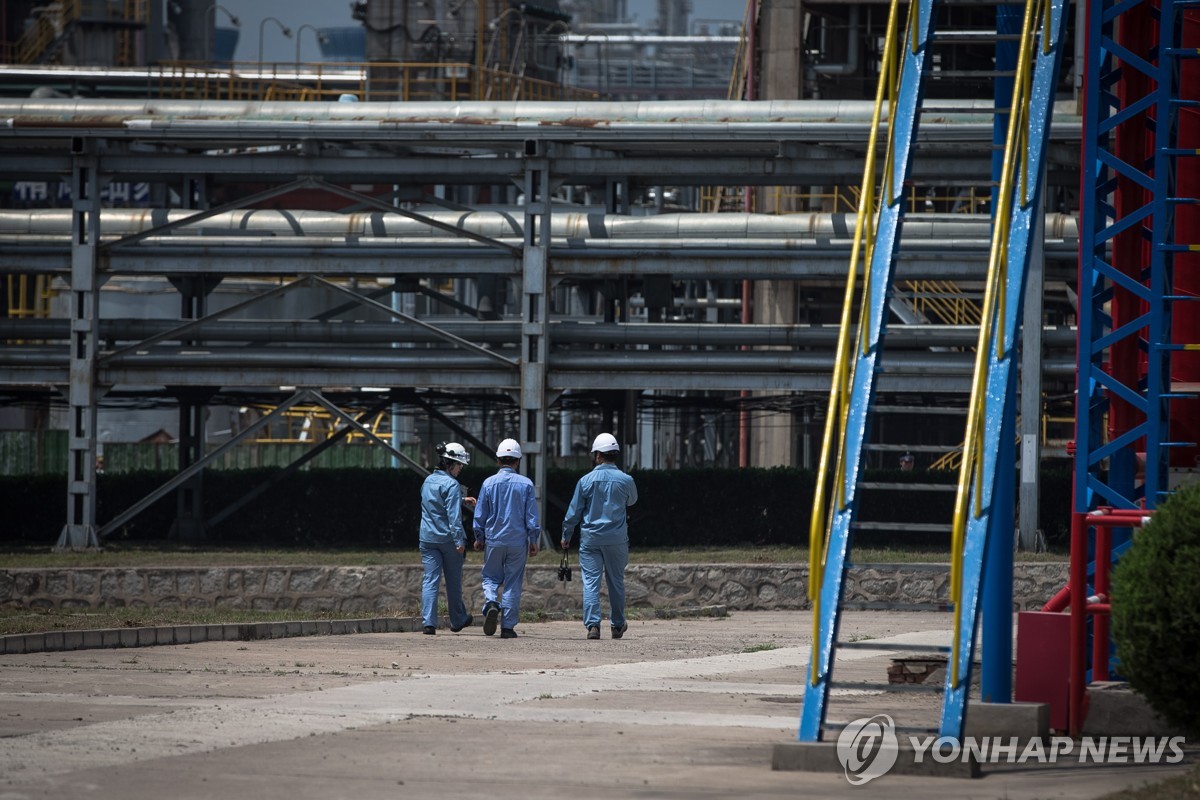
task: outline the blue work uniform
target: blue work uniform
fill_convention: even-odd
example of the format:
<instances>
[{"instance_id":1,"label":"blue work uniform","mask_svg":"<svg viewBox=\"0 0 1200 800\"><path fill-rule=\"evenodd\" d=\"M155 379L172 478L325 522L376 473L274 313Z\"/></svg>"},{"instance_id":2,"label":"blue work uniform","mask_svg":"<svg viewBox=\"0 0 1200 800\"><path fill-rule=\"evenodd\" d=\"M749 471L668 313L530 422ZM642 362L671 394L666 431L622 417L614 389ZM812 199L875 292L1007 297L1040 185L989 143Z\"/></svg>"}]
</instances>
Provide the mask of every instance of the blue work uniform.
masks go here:
<instances>
[{"instance_id":1,"label":"blue work uniform","mask_svg":"<svg viewBox=\"0 0 1200 800\"><path fill-rule=\"evenodd\" d=\"M442 469L437 469L424 480L421 489L420 551L424 570L422 585L422 609L423 625L436 627L438 623L437 602L441 578L445 576L448 608L452 627L462 627L468 615L462 597L462 571L465 555L457 552L456 547L465 547L466 539L461 516L462 492L458 481Z\"/></svg>"},{"instance_id":2,"label":"blue work uniform","mask_svg":"<svg viewBox=\"0 0 1200 800\"><path fill-rule=\"evenodd\" d=\"M583 580L583 606L585 627L599 626L601 620L600 582L602 573L607 583L610 604L610 624L617 629L625 625L625 596L624 573L628 560L628 542L627 507L637 503L638 495L634 479L611 463L601 463L579 480L565 518L562 539L569 544L576 526L580 525L579 565Z\"/></svg>"},{"instance_id":3,"label":"blue work uniform","mask_svg":"<svg viewBox=\"0 0 1200 800\"><path fill-rule=\"evenodd\" d=\"M501 628L514 629L518 621L524 573L530 547L537 544L541 533L535 489L530 479L517 473L513 468L505 466L485 480L480 491L474 514L475 539L485 544L485 555L481 575L485 609L489 602L497 602L501 610Z\"/></svg>"}]
</instances>

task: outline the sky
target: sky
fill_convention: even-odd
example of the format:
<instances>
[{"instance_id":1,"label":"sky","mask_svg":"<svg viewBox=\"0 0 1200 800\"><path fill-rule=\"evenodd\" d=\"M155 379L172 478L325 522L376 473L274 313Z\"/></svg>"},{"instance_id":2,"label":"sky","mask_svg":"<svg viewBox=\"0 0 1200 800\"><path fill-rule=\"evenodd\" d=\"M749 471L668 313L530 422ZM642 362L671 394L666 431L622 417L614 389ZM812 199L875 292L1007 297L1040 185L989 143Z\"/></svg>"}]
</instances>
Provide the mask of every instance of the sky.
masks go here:
<instances>
[{"instance_id":1,"label":"sky","mask_svg":"<svg viewBox=\"0 0 1200 800\"><path fill-rule=\"evenodd\" d=\"M262 34L263 60L270 62L293 62L296 58L296 33L305 23L317 28L358 25L351 17L349 0L220 0L219 5L240 19L240 29L234 61L253 61L258 59L260 29ZM745 0L693 0L693 19L741 19L745 9ZM639 22L649 26L657 16L657 3L653 0L628 0L629 13ZM309 28L300 33L300 61L320 61L320 51L315 33ZM291 30L293 38L285 38L277 24L264 20L273 16ZM218 12L218 27L228 27L228 16Z\"/></svg>"}]
</instances>

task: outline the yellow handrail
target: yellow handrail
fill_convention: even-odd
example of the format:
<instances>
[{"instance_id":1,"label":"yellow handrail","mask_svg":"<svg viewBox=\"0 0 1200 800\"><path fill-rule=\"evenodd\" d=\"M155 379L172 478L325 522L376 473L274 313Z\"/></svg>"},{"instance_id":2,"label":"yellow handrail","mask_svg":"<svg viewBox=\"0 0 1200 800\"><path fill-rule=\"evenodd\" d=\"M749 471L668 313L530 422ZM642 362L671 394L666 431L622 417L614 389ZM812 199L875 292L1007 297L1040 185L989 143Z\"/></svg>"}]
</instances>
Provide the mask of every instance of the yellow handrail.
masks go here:
<instances>
[{"instance_id":1,"label":"yellow handrail","mask_svg":"<svg viewBox=\"0 0 1200 800\"><path fill-rule=\"evenodd\" d=\"M121 66L134 66L137 62L136 42L138 27L124 27L117 34L117 52L116 63ZM124 0L123 19L128 22L138 23L144 25L148 20L149 5L148 0Z\"/></svg>"},{"instance_id":2,"label":"yellow handrail","mask_svg":"<svg viewBox=\"0 0 1200 800\"><path fill-rule=\"evenodd\" d=\"M751 26L757 24L757 19L751 19L752 5L757 11L758 5L752 0L747 0L741 31L731 71L727 92L727 100L745 99L748 73L753 67L754 54L749 52L749 33ZM729 203L729 211L749 211L744 202L744 188L721 186L707 186L700 189L700 210L704 212L721 212L727 198L736 198L735 202ZM775 208L782 207L776 204Z\"/></svg>"},{"instance_id":3,"label":"yellow handrail","mask_svg":"<svg viewBox=\"0 0 1200 800\"><path fill-rule=\"evenodd\" d=\"M868 255L865 272L869 272L869 254L874 243L873 224L877 212L875 186L877 144L885 95L889 98L890 110L894 111L894 90L889 85L892 81L899 82L900 67L898 37L899 0L891 0L883 56L883 65L878 82L859 200L836 353L809 533L809 561L808 594L812 603L813 651L810 680L814 686L819 680L818 662L823 574L827 558L828 537L834 509L826 511L830 461L834 448L835 428L838 439L836 462L833 469L836 489L832 492L838 508L844 502L844 475L845 465L844 436L853 366L850 336L860 257L865 237ZM886 163L890 163L892 149L889 142ZM885 180L885 189L891 185Z\"/></svg>"},{"instance_id":4,"label":"yellow handrail","mask_svg":"<svg viewBox=\"0 0 1200 800\"><path fill-rule=\"evenodd\" d=\"M45 275L16 274L6 276L7 292L7 316L11 318L46 318L50 316L50 303L54 295L50 286L50 277Z\"/></svg>"},{"instance_id":5,"label":"yellow handrail","mask_svg":"<svg viewBox=\"0 0 1200 800\"><path fill-rule=\"evenodd\" d=\"M996 321L1004 316L1008 234L1011 226L1013 185L1019 157L1024 172L1028 170L1027 136L1024 131L1028 124L1031 78L1032 46L1035 39L1033 26L1039 15L1041 0L1027 0L1008 124L982 313L960 471L957 487L952 535L950 597L955 606L954 639L951 669L951 684L957 686L959 679L959 644L963 622L961 598L964 547L971 485L975 491L975 518L982 514L981 500L983 473L981 456L988 352L994 343L998 357L1003 357L1007 347L1002 334L996 337ZM1026 176L1022 173L1022 199L1026 197Z\"/></svg>"},{"instance_id":6,"label":"yellow handrail","mask_svg":"<svg viewBox=\"0 0 1200 800\"><path fill-rule=\"evenodd\" d=\"M81 15L80 0L59 0L44 7L34 19L33 24L22 34L13 51L17 63L25 64L34 63L66 28L70 24L78 20Z\"/></svg>"},{"instance_id":7,"label":"yellow handrail","mask_svg":"<svg viewBox=\"0 0 1200 800\"><path fill-rule=\"evenodd\" d=\"M752 3L756 9L758 4L751 0L747 0L746 6L743 17L743 23L736 51L727 92L727 99L744 99L745 93L746 79L752 67L748 63L753 54L748 54L748 34L751 26L756 24L758 20L750 18Z\"/></svg>"},{"instance_id":8,"label":"yellow handrail","mask_svg":"<svg viewBox=\"0 0 1200 800\"><path fill-rule=\"evenodd\" d=\"M964 324L978 325L981 320L979 305L965 295L961 288L952 281L917 280L905 282L906 287L912 294L912 305L915 310L929 318L931 313L934 320L947 324L960 325Z\"/></svg>"}]
</instances>

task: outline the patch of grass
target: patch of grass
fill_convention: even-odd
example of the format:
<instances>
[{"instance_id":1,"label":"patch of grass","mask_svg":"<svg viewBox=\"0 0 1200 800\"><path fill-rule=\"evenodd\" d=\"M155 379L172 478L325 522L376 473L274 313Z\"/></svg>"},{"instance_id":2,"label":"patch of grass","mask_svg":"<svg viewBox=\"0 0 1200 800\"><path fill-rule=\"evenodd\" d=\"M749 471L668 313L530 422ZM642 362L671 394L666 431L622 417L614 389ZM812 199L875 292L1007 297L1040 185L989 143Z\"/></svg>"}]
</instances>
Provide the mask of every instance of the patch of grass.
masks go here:
<instances>
[{"instance_id":1,"label":"patch of grass","mask_svg":"<svg viewBox=\"0 0 1200 800\"><path fill-rule=\"evenodd\" d=\"M421 563L420 554L416 548L409 550L350 550L328 549L312 550L199 547L156 542L144 545L123 543L106 544L102 550L93 552L54 552L49 548L0 548L0 558L5 566L12 568L88 568L123 567L298 566L378 566Z\"/></svg>"},{"instance_id":2,"label":"patch of grass","mask_svg":"<svg viewBox=\"0 0 1200 800\"><path fill-rule=\"evenodd\" d=\"M749 646L743 649L742 653L750 653L768 651L777 649L779 647L775 643L768 642L764 643L761 643Z\"/></svg>"},{"instance_id":3,"label":"patch of grass","mask_svg":"<svg viewBox=\"0 0 1200 800\"><path fill-rule=\"evenodd\" d=\"M686 563L705 563L720 564L735 563L808 565L808 547L743 545L736 547L717 547L630 549L630 563L641 564ZM853 561L861 563L944 563L949 561L949 548L877 548L861 547L853 550ZM1054 562L1067 560L1068 553L1036 553L1019 552L1014 555L1017 562Z\"/></svg>"}]
</instances>

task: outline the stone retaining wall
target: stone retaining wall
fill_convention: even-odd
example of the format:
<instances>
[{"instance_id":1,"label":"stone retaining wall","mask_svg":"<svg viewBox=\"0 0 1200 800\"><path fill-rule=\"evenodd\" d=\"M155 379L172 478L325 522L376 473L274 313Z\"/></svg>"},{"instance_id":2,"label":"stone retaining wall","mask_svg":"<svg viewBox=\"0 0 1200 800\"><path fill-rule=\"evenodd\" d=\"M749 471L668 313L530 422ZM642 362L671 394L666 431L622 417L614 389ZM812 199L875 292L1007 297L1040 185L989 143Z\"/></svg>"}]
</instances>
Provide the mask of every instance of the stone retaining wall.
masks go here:
<instances>
[{"instance_id":1,"label":"stone retaining wall","mask_svg":"<svg viewBox=\"0 0 1200 800\"><path fill-rule=\"evenodd\" d=\"M349 613L395 613L419 609L422 569L420 565L333 567L307 566L279 567L0 569L0 606L33 609L94 609L131 606L198 609L220 607L262 611L285 610ZM681 565L630 565L626 574L627 606L663 609L683 608L719 604L731 610L782 610L806 608L807 565ZM948 569L944 564L908 564L863 566L850 571L844 595L848 603L912 605L947 602ZM530 565L527 569L522 607L526 609L571 610L581 606L581 582L577 564L572 582L558 582L556 566ZM1067 563L1018 563L1014 575L1014 609L1037 609L1067 583ZM478 560L472 559L464 569L464 596L471 610L482 607Z\"/></svg>"}]
</instances>

